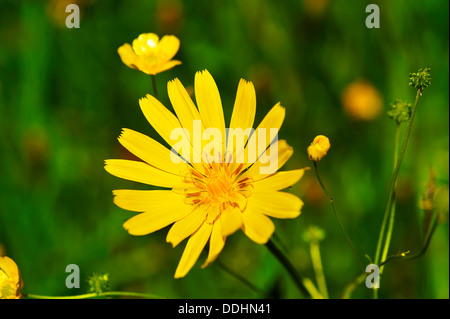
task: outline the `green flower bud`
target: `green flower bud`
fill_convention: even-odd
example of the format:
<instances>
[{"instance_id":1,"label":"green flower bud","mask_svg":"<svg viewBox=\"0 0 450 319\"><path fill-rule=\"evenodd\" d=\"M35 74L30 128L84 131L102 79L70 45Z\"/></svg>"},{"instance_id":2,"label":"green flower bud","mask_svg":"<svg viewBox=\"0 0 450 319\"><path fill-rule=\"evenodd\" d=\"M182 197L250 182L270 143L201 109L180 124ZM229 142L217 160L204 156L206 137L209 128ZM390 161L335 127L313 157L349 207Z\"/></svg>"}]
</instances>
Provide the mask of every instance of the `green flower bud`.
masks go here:
<instances>
[{"instance_id":1,"label":"green flower bud","mask_svg":"<svg viewBox=\"0 0 450 319\"><path fill-rule=\"evenodd\" d=\"M95 293L99 294L106 291L109 291L110 287L109 286L109 274L107 273L102 274L94 273L87 280L89 287L88 292L91 293Z\"/></svg>"},{"instance_id":2,"label":"green flower bud","mask_svg":"<svg viewBox=\"0 0 450 319\"><path fill-rule=\"evenodd\" d=\"M303 239L305 242L322 241L325 237L326 235L324 230L316 226L309 226L305 233L303 235Z\"/></svg>"},{"instance_id":3,"label":"green flower bud","mask_svg":"<svg viewBox=\"0 0 450 319\"><path fill-rule=\"evenodd\" d=\"M414 87L421 91L421 92L432 83L431 82L430 68L423 68L425 69L420 68L416 73L410 73L409 76L409 81L410 79L409 85Z\"/></svg>"},{"instance_id":4,"label":"green flower bud","mask_svg":"<svg viewBox=\"0 0 450 319\"><path fill-rule=\"evenodd\" d=\"M412 107L411 103L408 103L397 99L390 105L390 109L387 113L387 114L390 118L395 120L398 124L408 121L411 115L411 107Z\"/></svg>"}]
</instances>

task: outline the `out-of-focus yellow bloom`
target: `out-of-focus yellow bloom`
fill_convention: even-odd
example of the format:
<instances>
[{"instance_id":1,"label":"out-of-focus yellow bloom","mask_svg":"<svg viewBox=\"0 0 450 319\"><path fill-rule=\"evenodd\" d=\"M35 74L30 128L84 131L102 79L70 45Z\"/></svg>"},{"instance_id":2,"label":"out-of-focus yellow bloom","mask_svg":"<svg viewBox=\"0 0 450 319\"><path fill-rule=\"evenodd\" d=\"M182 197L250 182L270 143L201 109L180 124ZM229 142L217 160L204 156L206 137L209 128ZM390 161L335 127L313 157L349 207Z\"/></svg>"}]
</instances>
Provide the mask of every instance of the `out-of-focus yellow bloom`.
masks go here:
<instances>
[{"instance_id":1,"label":"out-of-focus yellow bloom","mask_svg":"<svg viewBox=\"0 0 450 319\"><path fill-rule=\"evenodd\" d=\"M307 149L308 155L310 160L316 161L316 162L321 160L327 153L330 148L331 145L329 140L326 136L322 135L317 135L319 136L316 136L311 144Z\"/></svg>"},{"instance_id":2,"label":"out-of-focus yellow bloom","mask_svg":"<svg viewBox=\"0 0 450 319\"><path fill-rule=\"evenodd\" d=\"M329 0L303 0L303 7L308 14L314 16L318 16L322 15L325 11L329 4Z\"/></svg>"},{"instance_id":3,"label":"out-of-focus yellow bloom","mask_svg":"<svg viewBox=\"0 0 450 319\"><path fill-rule=\"evenodd\" d=\"M167 35L159 39L158 35L151 33L146 33L141 35L133 41L131 45L127 43L118 48L118 52L123 63L130 67L141 71L150 75L155 75L171 68L182 63L180 61L172 59L178 51L180 46L180 42L178 38L172 35Z\"/></svg>"},{"instance_id":4,"label":"out-of-focus yellow bloom","mask_svg":"<svg viewBox=\"0 0 450 319\"><path fill-rule=\"evenodd\" d=\"M370 83L363 81L358 81L350 84L344 91L342 97L342 102L344 109L349 116L356 120L365 121L369 121L375 119L381 112L383 108L383 102L380 94L376 88Z\"/></svg>"},{"instance_id":5,"label":"out-of-focus yellow bloom","mask_svg":"<svg viewBox=\"0 0 450 319\"><path fill-rule=\"evenodd\" d=\"M0 299L19 299L22 297L21 292L23 285L19 269L15 262L9 257L5 256L6 257L0 257Z\"/></svg>"},{"instance_id":6,"label":"out-of-focus yellow bloom","mask_svg":"<svg viewBox=\"0 0 450 319\"><path fill-rule=\"evenodd\" d=\"M80 9L82 16L83 12L82 13L83 9L88 5L90 1L76 0L49 0L46 9L49 19L52 23L58 27L62 28L66 28L66 19L70 13L66 12L66 7L71 4L77 5Z\"/></svg>"}]
</instances>

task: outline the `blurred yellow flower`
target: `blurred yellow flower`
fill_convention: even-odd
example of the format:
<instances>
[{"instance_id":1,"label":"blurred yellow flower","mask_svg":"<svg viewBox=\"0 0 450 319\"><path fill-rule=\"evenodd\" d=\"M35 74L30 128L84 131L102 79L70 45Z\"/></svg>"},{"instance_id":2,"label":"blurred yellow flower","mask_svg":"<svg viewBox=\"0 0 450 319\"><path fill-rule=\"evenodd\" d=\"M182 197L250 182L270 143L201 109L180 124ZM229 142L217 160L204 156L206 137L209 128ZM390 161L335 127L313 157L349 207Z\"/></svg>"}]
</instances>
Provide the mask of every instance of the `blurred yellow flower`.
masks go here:
<instances>
[{"instance_id":1,"label":"blurred yellow flower","mask_svg":"<svg viewBox=\"0 0 450 319\"><path fill-rule=\"evenodd\" d=\"M21 292L23 285L19 269L15 262L9 257L5 256L6 257L0 257L0 299L18 299L22 297Z\"/></svg>"},{"instance_id":2,"label":"blurred yellow flower","mask_svg":"<svg viewBox=\"0 0 450 319\"><path fill-rule=\"evenodd\" d=\"M365 121L369 121L374 119L382 112L383 106L382 97L376 88L370 83L363 81L357 81L350 84L344 91L342 95L342 102L344 109L349 116L356 120Z\"/></svg>"},{"instance_id":3,"label":"blurred yellow flower","mask_svg":"<svg viewBox=\"0 0 450 319\"><path fill-rule=\"evenodd\" d=\"M185 239L189 237L174 278L184 277L196 263L203 249L209 241L209 254L202 267L206 267L215 260L224 247L226 238L240 229L253 241L260 244L266 243L274 232L275 226L269 217L282 218L294 218L299 216L303 203L296 195L280 191L296 183L304 175L304 169L277 172L293 154L293 149L284 141L265 136L257 142L263 149L256 161L230 161L240 154L230 133L231 129L253 128L256 110L256 96L253 84L242 79L239 84L229 129L225 129L224 115L218 89L212 76L206 71L196 73L194 88L198 109L184 87L178 79L168 82L168 93L176 116L151 95L140 100L140 106L147 120L171 147L172 151L149 137L126 128L118 139L120 143L144 162L124 160L106 160L105 168L110 174L129 180L165 188L165 190L117 190L113 191L115 204L124 209L141 213L124 222L124 227L131 235L146 235L173 224L165 239L175 247ZM199 162L185 157L186 161L172 161L173 149L177 141L172 140L171 133L182 127L189 136L195 136L194 121L201 121L201 131L205 132L211 128L227 135L228 144L208 159L202 156ZM247 146L240 151L249 154L248 146L267 129L280 129L285 116L285 109L278 103L270 110L253 134L247 137ZM275 160L276 164L272 173L267 174L261 173L261 168L267 163L268 157ZM189 146L194 153L199 151L194 138Z\"/></svg>"},{"instance_id":4,"label":"blurred yellow flower","mask_svg":"<svg viewBox=\"0 0 450 319\"><path fill-rule=\"evenodd\" d=\"M180 46L180 42L178 38L172 35L166 35L159 39L158 35L151 33L146 33L141 35L133 41L131 45L127 43L118 48L118 52L121 58L122 62L131 68L139 70L150 75L155 75L171 68L182 63L180 61L172 59L178 51Z\"/></svg>"},{"instance_id":5,"label":"blurred yellow flower","mask_svg":"<svg viewBox=\"0 0 450 319\"><path fill-rule=\"evenodd\" d=\"M307 152L310 160L316 161L316 162L321 160L327 153L330 148L330 142L328 138L323 135L319 135L315 137L313 141L307 149Z\"/></svg>"}]
</instances>

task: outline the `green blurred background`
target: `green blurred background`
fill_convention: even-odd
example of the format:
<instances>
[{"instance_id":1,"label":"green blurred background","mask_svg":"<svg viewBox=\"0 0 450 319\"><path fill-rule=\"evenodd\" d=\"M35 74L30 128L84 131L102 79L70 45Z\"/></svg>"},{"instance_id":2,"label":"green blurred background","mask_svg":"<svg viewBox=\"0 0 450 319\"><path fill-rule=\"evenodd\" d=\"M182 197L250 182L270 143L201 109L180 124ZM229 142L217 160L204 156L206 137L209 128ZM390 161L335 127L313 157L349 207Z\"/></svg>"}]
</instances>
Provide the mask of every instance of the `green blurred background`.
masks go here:
<instances>
[{"instance_id":1,"label":"green blurred background","mask_svg":"<svg viewBox=\"0 0 450 319\"><path fill-rule=\"evenodd\" d=\"M296 151L284 169L311 166L305 150L317 134L326 134L333 146L320 165L323 178L333 195L342 220L361 254L374 255L392 171L394 124L385 114L391 102L398 98L413 102L416 91L408 85L408 74L426 66L432 69L432 83L421 98L409 145L399 178L397 217L390 253L407 250L416 251L421 247L423 212L418 205L432 171L436 179L436 209L444 214L425 256L415 261L394 261L386 267L380 292L381 298L449 298L449 229L448 225L449 103L449 2L400 0L383 1L335 0L259 1L108 1L104 0L40 1L0 0L0 255L11 256L20 267L24 282L24 292L51 295L71 295L86 292L86 278L93 272L109 272L111 289L147 292L171 298L260 298L257 294L215 264L200 270L205 254L185 278L174 280L173 275L184 248L184 242L174 249L164 241L168 228L144 237L129 236L121 224L135 214L117 208L112 201L112 189L147 189L152 188L113 177L103 169L105 159L129 156L116 140L122 128L130 128L159 139L140 111L137 100L153 90L149 76L124 66L117 53L117 48L142 33L175 34L182 42L176 58L184 64L156 76L160 100L170 108L165 83L177 76L185 86L192 86L195 72L207 68L216 80L223 102L226 121L230 118L239 79L244 78L254 82L257 98L257 124L278 100L286 109L287 115L280 133ZM297 267L314 281L309 245L302 237L309 226L319 226L327 235L321 245L322 260L331 298L338 298L346 286L360 274L360 269L337 224L327 201L311 170L291 191L306 202L301 216L294 220L275 220L276 234ZM252 243L241 231L229 237L219 260L257 286L280 298L297 298L301 296L282 267L265 246ZM343 95L349 84L365 80L378 95L383 111L371 121L357 120L343 108ZM70 3L79 4L81 11L80 29L65 28L65 6ZM67 289L65 267L73 263L81 266L81 289ZM380 29L366 29L366 6L371 2L380 7ZM372 296L363 283L355 291L352 297L365 298Z\"/></svg>"}]
</instances>

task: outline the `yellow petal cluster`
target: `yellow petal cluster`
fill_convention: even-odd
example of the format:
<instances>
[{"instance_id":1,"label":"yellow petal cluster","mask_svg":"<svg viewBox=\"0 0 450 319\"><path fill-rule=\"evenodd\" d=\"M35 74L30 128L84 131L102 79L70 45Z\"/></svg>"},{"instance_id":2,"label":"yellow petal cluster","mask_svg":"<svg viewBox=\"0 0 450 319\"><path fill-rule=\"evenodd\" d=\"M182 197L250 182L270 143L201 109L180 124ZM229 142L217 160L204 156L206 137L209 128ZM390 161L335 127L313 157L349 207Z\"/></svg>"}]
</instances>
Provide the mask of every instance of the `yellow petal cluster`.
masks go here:
<instances>
[{"instance_id":1,"label":"yellow petal cluster","mask_svg":"<svg viewBox=\"0 0 450 319\"><path fill-rule=\"evenodd\" d=\"M127 43L119 47L118 53L123 63L129 67L143 72L150 75L155 75L172 68L177 65L181 64L181 62L177 60L172 60L178 51L180 46L180 42L178 38L172 35L166 35L159 39L159 36L153 33L144 33L134 40L131 45Z\"/></svg>"},{"instance_id":2,"label":"yellow petal cluster","mask_svg":"<svg viewBox=\"0 0 450 319\"><path fill-rule=\"evenodd\" d=\"M20 272L16 263L9 257L5 256L6 257L0 257L0 299L18 299L22 297L21 292L23 285L21 277Z\"/></svg>"},{"instance_id":3,"label":"yellow petal cluster","mask_svg":"<svg viewBox=\"0 0 450 319\"><path fill-rule=\"evenodd\" d=\"M310 160L316 161L316 162L321 160L327 153L330 148L331 145L329 140L326 136L322 135L317 135L314 139L310 146L307 148L307 152Z\"/></svg>"}]
</instances>

